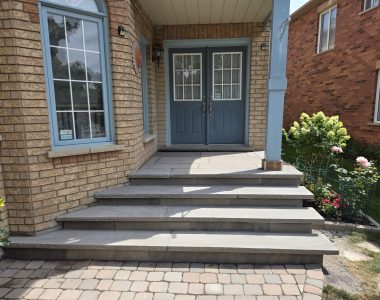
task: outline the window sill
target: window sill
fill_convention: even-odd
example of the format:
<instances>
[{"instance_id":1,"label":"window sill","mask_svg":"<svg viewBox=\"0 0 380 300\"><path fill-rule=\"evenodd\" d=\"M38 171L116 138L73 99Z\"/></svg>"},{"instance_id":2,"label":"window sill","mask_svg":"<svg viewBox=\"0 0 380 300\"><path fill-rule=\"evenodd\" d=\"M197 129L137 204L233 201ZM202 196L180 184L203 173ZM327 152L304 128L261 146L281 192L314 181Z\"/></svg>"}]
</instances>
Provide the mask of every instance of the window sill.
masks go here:
<instances>
[{"instance_id":1,"label":"window sill","mask_svg":"<svg viewBox=\"0 0 380 300\"><path fill-rule=\"evenodd\" d=\"M322 54L328 53L334 51L335 51L335 47L324 51L322 51L314 54L314 56L324 55Z\"/></svg>"},{"instance_id":2,"label":"window sill","mask_svg":"<svg viewBox=\"0 0 380 300\"><path fill-rule=\"evenodd\" d=\"M372 126L380 127L380 122L371 122L367 123L367 125Z\"/></svg>"},{"instance_id":3,"label":"window sill","mask_svg":"<svg viewBox=\"0 0 380 300\"><path fill-rule=\"evenodd\" d=\"M112 144L110 145L97 145L85 147L79 147L67 148L56 150L48 151L47 154L49 158L57 158L64 157L91 154L109 152L120 151L125 150L125 146L123 145L118 145Z\"/></svg>"},{"instance_id":4,"label":"window sill","mask_svg":"<svg viewBox=\"0 0 380 300\"><path fill-rule=\"evenodd\" d=\"M143 143L145 144L150 142L151 141L155 140L157 136L156 134L150 134L146 136L144 136Z\"/></svg>"},{"instance_id":5,"label":"window sill","mask_svg":"<svg viewBox=\"0 0 380 300\"><path fill-rule=\"evenodd\" d=\"M380 6L378 5L376 6L366 10L362 11L358 14L359 16L365 14L374 10Z\"/></svg>"}]
</instances>

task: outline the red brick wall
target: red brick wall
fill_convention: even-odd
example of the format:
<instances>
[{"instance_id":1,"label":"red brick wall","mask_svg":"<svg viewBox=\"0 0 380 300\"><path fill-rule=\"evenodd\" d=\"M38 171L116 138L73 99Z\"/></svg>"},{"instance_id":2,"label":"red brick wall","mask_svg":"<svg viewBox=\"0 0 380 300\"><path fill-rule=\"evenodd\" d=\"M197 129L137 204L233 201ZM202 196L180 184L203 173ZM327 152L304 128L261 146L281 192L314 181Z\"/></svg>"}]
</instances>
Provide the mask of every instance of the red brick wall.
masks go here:
<instances>
[{"instance_id":1,"label":"red brick wall","mask_svg":"<svg viewBox=\"0 0 380 300\"><path fill-rule=\"evenodd\" d=\"M288 63L287 74L289 84L286 97L285 110L285 126L288 127L302 112L313 113L321 110L328 115L339 115L348 129L350 136L363 143L380 145L380 126L373 125L375 103L377 76L376 63L380 58L380 6L368 12L362 13L362 0L339 0L337 12L337 27L335 49L321 54L316 54L319 16L316 8L290 23Z\"/></svg>"}]
</instances>

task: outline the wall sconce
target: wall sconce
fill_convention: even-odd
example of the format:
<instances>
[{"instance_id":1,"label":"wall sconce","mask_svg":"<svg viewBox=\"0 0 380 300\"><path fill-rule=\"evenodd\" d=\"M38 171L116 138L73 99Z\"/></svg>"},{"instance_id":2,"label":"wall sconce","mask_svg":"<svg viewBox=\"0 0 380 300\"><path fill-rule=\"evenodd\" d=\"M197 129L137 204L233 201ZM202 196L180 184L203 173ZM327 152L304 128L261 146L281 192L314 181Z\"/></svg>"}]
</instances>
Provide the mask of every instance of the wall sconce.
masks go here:
<instances>
[{"instance_id":1,"label":"wall sconce","mask_svg":"<svg viewBox=\"0 0 380 300\"><path fill-rule=\"evenodd\" d=\"M161 57L164 51L164 49L160 47L156 46L154 48L153 46L152 57L152 61L154 62L156 61L157 63L158 68L159 66Z\"/></svg>"},{"instance_id":2,"label":"wall sconce","mask_svg":"<svg viewBox=\"0 0 380 300\"><path fill-rule=\"evenodd\" d=\"M267 44L266 43L262 43L261 45L261 49L262 51L266 51L267 49Z\"/></svg>"},{"instance_id":3,"label":"wall sconce","mask_svg":"<svg viewBox=\"0 0 380 300\"><path fill-rule=\"evenodd\" d=\"M118 28L118 35L124 37L125 37L126 33L126 28L125 30L124 26L119 25Z\"/></svg>"}]
</instances>

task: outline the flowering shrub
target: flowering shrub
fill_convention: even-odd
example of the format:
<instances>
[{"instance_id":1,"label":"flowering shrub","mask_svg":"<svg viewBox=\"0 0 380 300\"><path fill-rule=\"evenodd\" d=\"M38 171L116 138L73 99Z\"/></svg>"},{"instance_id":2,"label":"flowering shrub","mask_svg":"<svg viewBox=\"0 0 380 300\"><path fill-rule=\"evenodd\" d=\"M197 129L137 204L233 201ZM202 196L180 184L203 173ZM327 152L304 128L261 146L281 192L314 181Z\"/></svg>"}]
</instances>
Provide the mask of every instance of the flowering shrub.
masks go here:
<instances>
[{"instance_id":1,"label":"flowering shrub","mask_svg":"<svg viewBox=\"0 0 380 300\"><path fill-rule=\"evenodd\" d=\"M319 202L319 207L324 216L329 219L339 219L341 214L341 213L340 209L342 200L340 195L333 191L331 191L328 197L321 199L320 204Z\"/></svg>"},{"instance_id":2,"label":"flowering shrub","mask_svg":"<svg viewBox=\"0 0 380 300\"><path fill-rule=\"evenodd\" d=\"M9 243L7 238L8 234L3 228L0 228L0 246L4 246L8 244ZM1 195L0 197L0 208L3 208L5 204L5 200Z\"/></svg>"}]
</instances>

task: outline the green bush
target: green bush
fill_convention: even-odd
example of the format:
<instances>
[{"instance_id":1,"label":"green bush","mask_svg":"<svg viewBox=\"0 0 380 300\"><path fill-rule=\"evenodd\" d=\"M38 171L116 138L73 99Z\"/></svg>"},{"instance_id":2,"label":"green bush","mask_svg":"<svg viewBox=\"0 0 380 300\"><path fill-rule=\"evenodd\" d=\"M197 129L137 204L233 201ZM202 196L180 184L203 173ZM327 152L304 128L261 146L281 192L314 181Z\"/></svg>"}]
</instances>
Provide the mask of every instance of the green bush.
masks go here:
<instances>
[{"instance_id":1,"label":"green bush","mask_svg":"<svg viewBox=\"0 0 380 300\"><path fill-rule=\"evenodd\" d=\"M5 229L1 228L0 229L0 247L3 246L7 245L9 242L7 238L8 236L8 234ZM0 208L3 208L5 204L5 200L1 195L0 197Z\"/></svg>"}]
</instances>

